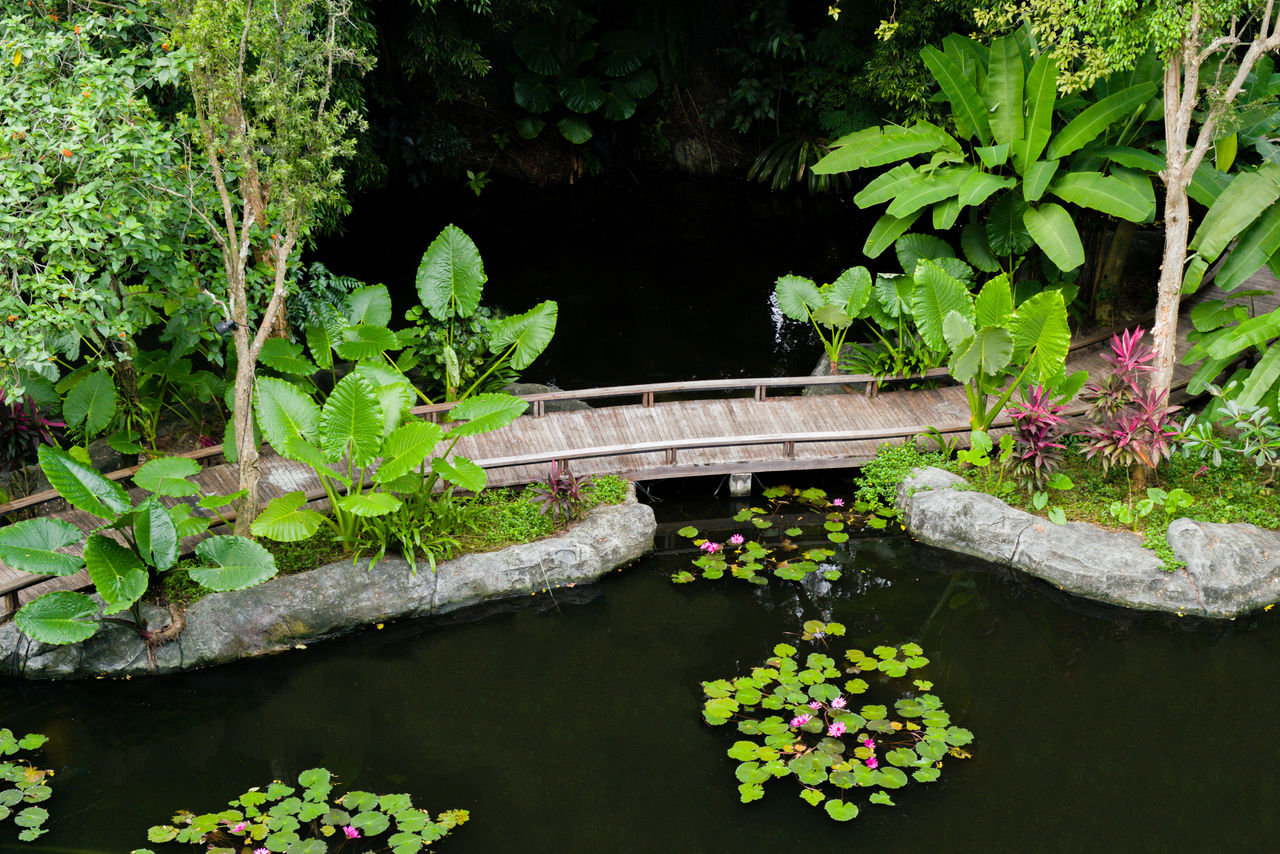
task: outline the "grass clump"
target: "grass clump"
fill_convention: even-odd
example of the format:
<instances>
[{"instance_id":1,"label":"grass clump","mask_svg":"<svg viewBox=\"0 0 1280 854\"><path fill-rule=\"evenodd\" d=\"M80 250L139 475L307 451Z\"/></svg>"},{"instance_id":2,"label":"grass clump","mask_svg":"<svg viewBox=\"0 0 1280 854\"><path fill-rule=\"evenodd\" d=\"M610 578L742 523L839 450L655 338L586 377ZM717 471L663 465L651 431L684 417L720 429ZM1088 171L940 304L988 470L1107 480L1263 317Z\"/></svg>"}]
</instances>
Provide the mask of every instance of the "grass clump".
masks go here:
<instances>
[{"instance_id":1,"label":"grass clump","mask_svg":"<svg viewBox=\"0 0 1280 854\"><path fill-rule=\"evenodd\" d=\"M476 514L474 529L459 538L464 551L490 551L517 543L528 542L549 536L558 530L553 517L535 497L530 489L497 488L484 490L473 499L473 505L483 511ZM617 476L592 477L583 487L578 516L597 506L621 503L627 495L627 481Z\"/></svg>"},{"instance_id":2,"label":"grass clump","mask_svg":"<svg viewBox=\"0 0 1280 854\"><path fill-rule=\"evenodd\" d=\"M895 504L897 488L913 469L927 466L950 467L949 458L943 453L921 451L912 441L898 445L886 443L879 446L875 458L861 469L855 494L857 501L891 508Z\"/></svg>"}]
</instances>

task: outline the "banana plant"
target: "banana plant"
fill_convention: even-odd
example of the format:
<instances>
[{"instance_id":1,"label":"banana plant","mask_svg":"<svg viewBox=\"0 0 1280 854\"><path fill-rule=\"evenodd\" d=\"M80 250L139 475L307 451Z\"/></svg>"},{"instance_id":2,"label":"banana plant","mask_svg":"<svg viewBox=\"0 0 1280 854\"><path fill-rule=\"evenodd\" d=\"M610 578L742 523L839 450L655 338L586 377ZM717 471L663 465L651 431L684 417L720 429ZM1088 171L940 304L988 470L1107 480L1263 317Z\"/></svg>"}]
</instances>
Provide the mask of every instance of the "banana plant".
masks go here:
<instances>
[{"instance_id":1,"label":"banana plant","mask_svg":"<svg viewBox=\"0 0 1280 854\"><path fill-rule=\"evenodd\" d=\"M989 48L954 33L943 41L943 50L928 45L921 56L950 104L955 135L924 120L907 127L885 126L856 131L834 142L832 150L813 170L827 175L895 164L872 180L854 199L860 207L888 204L867 238L863 253L875 258L929 211L934 230L950 230L966 208L971 220L963 229L961 244L968 262L983 272L1012 271L1012 259L1038 247L1061 271L1072 271L1084 262L1084 247L1068 207L1078 206L1134 222L1151 221L1156 210L1152 179L1133 168L1122 144L1119 153L1100 151L1107 142L1124 142L1125 129L1135 117L1161 110L1157 79L1145 79L1106 94L1094 90L1095 100L1058 101L1056 86L1057 69L1047 54L1036 55L1021 33L997 38Z\"/></svg>"},{"instance_id":2,"label":"banana plant","mask_svg":"<svg viewBox=\"0 0 1280 854\"><path fill-rule=\"evenodd\" d=\"M101 606L87 594L73 591L48 592L23 606L14 617L18 628L33 639L50 644L69 644L92 638L104 620L132 626L146 640L154 638L140 612L140 601L158 573L185 571L193 582L213 592L240 590L264 582L277 572L273 556L261 545L239 536L215 536L202 540L194 550L204 567L178 568L180 540L204 533L211 523L208 517L194 514L190 503L162 504L160 497L185 498L198 495L201 489L188 479L199 471L199 464L188 458L167 457L149 461L134 474L134 484L148 494L135 505L121 485L98 474L82 453L76 456L50 446L40 446L38 453L41 469L62 498L72 506L103 521L87 535L68 521L47 517L27 519L0 529L0 559L15 569L50 576L68 576L86 568L95 589L106 605ZM228 503L226 496L204 496L194 506L213 509ZM112 616L129 611L132 621ZM67 553L64 549L79 546L80 554Z\"/></svg>"}]
</instances>

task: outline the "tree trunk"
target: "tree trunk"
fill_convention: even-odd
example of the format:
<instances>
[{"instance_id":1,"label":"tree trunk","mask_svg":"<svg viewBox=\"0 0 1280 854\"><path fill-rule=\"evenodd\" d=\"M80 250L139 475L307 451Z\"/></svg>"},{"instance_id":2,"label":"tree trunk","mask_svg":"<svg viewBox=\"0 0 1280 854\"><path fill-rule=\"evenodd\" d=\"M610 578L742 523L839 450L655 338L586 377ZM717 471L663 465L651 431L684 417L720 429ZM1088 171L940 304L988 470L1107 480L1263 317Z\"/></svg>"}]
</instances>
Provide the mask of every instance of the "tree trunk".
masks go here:
<instances>
[{"instance_id":1,"label":"tree trunk","mask_svg":"<svg viewBox=\"0 0 1280 854\"><path fill-rule=\"evenodd\" d=\"M250 536L249 527L258 512L259 455L254 433L252 397L255 366L250 350L250 340L244 299L237 299L235 311L238 328L233 335L237 354L237 366L233 396L233 420L238 469L238 488L247 492L238 505L234 531L239 536Z\"/></svg>"},{"instance_id":2,"label":"tree trunk","mask_svg":"<svg viewBox=\"0 0 1280 854\"><path fill-rule=\"evenodd\" d=\"M1149 376L1150 388L1167 394L1172 380L1176 343L1176 334L1184 266L1189 236L1189 204L1187 192L1188 180L1181 175L1171 176L1166 186L1164 251L1158 290L1158 299L1153 327L1152 345L1154 350L1153 371Z\"/></svg>"},{"instance_id":3,"label":"tree trunk","mask_svg":"<svg viewBox=\"0 0 1280 854\"><path fill-rule=\"evenodd\" d=\"M1113 303L1118 302L1120 284L1136 230L1136 223L1121 219L1117 224L1110 241L1106 243L1106 251L1103 255L1095 282L1095 297L1098 289L1107 294Z\"/></svg>"}]
</instances>

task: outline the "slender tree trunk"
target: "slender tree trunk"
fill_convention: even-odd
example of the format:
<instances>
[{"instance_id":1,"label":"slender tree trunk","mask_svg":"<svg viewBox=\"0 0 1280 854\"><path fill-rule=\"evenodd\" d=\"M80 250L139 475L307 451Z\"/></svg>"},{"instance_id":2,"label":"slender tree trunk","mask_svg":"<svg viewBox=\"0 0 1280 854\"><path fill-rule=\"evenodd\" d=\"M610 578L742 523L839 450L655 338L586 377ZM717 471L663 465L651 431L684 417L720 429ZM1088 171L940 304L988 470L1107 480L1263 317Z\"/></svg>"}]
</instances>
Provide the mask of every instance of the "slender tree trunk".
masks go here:
<instances>
[{"instance_id":1,"label":"slender tree trunk","mask_svg":"<svg viewBox=\"0 0 1280 854\"><path fill-rule=\"evenodd\" d=\"M231 284L233 318L237 325L233 339L237 357L232 413L238 469L238 487L247 493L238 504L234 531L237 535L250 536L249 527L258 512L259 455L254 436L252 396L256 362L252 352L245 293L244 268L242 263L236 271L237 281Z\"/></svg>"}]
</instances>

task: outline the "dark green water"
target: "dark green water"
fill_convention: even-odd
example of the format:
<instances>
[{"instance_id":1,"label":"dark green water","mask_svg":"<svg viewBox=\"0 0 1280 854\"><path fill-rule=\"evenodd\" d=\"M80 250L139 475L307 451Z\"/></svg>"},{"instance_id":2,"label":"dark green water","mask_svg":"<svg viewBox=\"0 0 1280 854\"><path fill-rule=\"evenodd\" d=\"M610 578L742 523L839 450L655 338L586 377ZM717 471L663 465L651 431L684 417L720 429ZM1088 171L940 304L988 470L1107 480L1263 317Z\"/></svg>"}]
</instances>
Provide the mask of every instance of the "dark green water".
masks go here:
<instances>
[{"instance_id":1,"label":"dark green water","mask_svg":"<svg viewBox=\"0 0 1280 854\"><path fill-rule=\"evenodd\" d=\"M436 848L448 852L781 852L785 851L970 852L1263 852L1275 848L1274 804L1280 793L1272 724L1280 715L1280 625L1269 614L1248 624L1202 624L1093 606L899 538L852 540L843 549L846 577L830 589L776 582L764 590L728 582L671 585L667 574L687 566L688 553L653 556L599 584L463 620L398 624L299 652L166 679L56 684L0 683L0 723L52 736L47 755L56 771L50 833L37 844L20 846L8 825L0 825L0 850L123 852L145 843L145 828L180 807L209 811L248 787L323 764L340 774L342 787L409 792L428 809L468 808L473 820ZM727 749L734 733L701 723L699 681L741 673L810 617L840 620L850 629L832 648L916 639L933 662L926 670L957 723L976 732L973 760L948 762L942 783L898 792L896 810L869 806L855 822L839 825L799 800L791 781L772 781L763 801L741 806ZM659 514L683 519L722 515L728 505L664 505Z\"/></svg>"}]
</instances>

